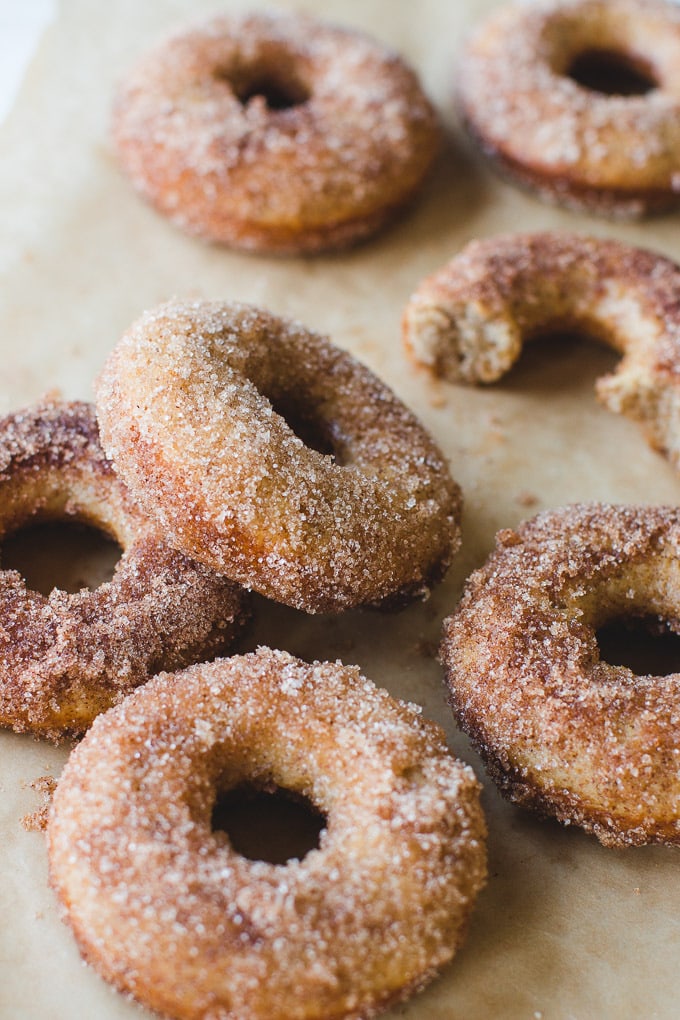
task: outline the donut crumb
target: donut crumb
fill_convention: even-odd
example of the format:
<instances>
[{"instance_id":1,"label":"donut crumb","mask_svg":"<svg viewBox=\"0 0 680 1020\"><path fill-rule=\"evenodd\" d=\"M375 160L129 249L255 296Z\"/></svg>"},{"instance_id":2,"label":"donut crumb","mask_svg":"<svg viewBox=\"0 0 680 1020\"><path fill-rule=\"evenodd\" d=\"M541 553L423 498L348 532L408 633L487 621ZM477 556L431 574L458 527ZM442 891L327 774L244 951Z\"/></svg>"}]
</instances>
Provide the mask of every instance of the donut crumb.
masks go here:
<instances>
[{"instance_id":1,"label":"donut crumb","mask_svg":"<svg viewBox=\"0 0 680 1020\"><path fill-rule=\"evenodd\" d=\"M29 786L41 796L42 802L36 810L22 817L21 824L26 831L37 831L42 832L46 830L50 804L58 782L53 775L43 775L30 782Z\"/></svg>"}]
</instances>

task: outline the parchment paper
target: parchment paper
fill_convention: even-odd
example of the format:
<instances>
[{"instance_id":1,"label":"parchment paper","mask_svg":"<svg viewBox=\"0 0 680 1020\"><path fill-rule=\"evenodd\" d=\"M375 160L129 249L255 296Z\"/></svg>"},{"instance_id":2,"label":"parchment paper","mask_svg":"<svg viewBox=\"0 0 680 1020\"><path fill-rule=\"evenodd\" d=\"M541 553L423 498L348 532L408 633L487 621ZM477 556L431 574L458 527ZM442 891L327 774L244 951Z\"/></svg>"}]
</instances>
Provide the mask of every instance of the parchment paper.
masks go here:
<instances>
[{"instance_id":1,"label":"parchment paper","mask_svg":"<svg viewBox=\"0 0 680 1020\"><path fill-rule=\"evenodd\" d=\"M547 507L582 499L671 503L680 499L680 477L646 445L637 427L598 408L592 392L593 379L613 363L613 356L589 343L534 346L506 382L486 390L470 390L431 382L408 366L401 348L399 323L402 307L422 276L450 258L469 239L499 232L554 227L614 236L680 257L677 215L639 225L614 225L551 209L494 179L469 150L455 121L451 85L462 35L492 2L333 0L279 4L365 28L401 51L415 66L449 126L448 146L421 200L404 219L373 242L342 256L279 261L216 250L181 234L142 203L116 168L106 131L114 82L161 31L206 12L236 8L235 2L63 0L59 18L47 33L17 104L1 132L0 209L1 334L0 411L12 410L51 389L89 399L93 377L121 333L142 310L174 295L233 298L256 302L325 332L374 368L422 418L446 451L466 497L464 547L448 577L427 602L396 616L355 612L338 619L310 618L259 600L253 640L280 646L305 657L343 658L395 694L415 700L447 729L453 749L483 774L479 761L451 720L434 651L442 618L454 608L464 579L489 553L495 531ZM583 834L540 821L507 805L487 782L484 800L489 822L490 880L478 903L468 940L451 966L423 994L386 1015L417 1020L677 1017L680 895L677 852L661 848L611 852ZM80 959L47 885L44 838L21 827L20 818L38 805L28 782L45 773L57 774L69 751L7 732L0 734L0 907L0 1017L49 1020L142 1018L148 1014L110 990Z\"/></svg>"}]
</instances>

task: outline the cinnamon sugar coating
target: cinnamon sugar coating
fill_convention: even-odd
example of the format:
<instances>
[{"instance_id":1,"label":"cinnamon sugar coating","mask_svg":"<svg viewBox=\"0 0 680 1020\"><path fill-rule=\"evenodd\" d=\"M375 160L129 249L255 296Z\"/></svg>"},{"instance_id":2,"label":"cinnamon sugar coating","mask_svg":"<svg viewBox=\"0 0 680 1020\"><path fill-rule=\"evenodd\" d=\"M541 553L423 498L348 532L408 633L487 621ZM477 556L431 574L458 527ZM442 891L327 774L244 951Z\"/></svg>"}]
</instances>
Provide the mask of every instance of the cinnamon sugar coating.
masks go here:
<instances>
[{"instance_id":1,"label":"cinnamon sugar coating","mask_svg":"<svg viewBox=\"0 0 680 1020\"><path fill-rule=\"evenodd\" d=\"M242 249L273 254L302 254L348 246L379 230L416 193L439 147L439 123L412 70L396 55L363 34L298 15L279 13L253 13L218 17L172 35L143 59L121 87L114 108L113 137L119 160L139 192L179 226L206 239Z\"/></svg>"},{"instance_id":2,"label":"cinnamon sugar coating","mask_svg":"<svg viewBox=\"0 0 680 1020\"><path fill-rule=\"evenodd\" d=\"M453 955L462 939L472 904L485 879L485 828L474 773L451 756L440 728L422 718L417 707L394 699L360 675L358 668L335 663L305 663L284 653L262 648L256 653L195 666L175 675L161 675L97 721L67 763L52 802L48 826L50 877L85 958L109 981L149 1007L177 1020L331 1020L369 1018L423 986ZM234 851L225 832L211 830L211 814L218 795L243 781L288 790L309 799L327 818L318 848L281 866L247 859Z\"/></svg>"},{"instance_id":3,"label":"cinnamon sugar coating","mask_svg":"<svg viewBox=\"0 0 680 1020\"><path fill-rule=\"evenodd\" d=\"M422 282L411 298L403 316L403 337L409 356L435 374L462 383L488 383L499 379L519 358L524 342L559 329L574 329L605 343L623 356L614 372L597 380L596 395L609 410L626 415L641 424L650 444L665 454L676 468L680 468L680 267L661 255L611 240L552 232L497 236L471 243L454 259Z\"/></svg>"},{"instance_id":4,"label":"cinnamon sugar coating","mask_svg":"<svg viewBox=\"0 0 680 1020\"><path fill-rule=\"evenodd\" d=\"M591 832L606 846L619 847L649 843L680 845L680 672L664 676L640 675L601 660L595 631L612 620L655 617L680 634L680 510L666 507L633 507L591 504L542 513L516 530L499 532L495 553L469 580L459 609L445 621L441 652L454 711L462 728L471 735L502 793L519 804Z\"/></svg>"},{"instance_id":5,"label":"cinnamon sugar coating","mask_svg":"<svg viewBox=\"0 0 680 1020\"><path fill-rule=\"evenodd\" d=\"M165 545L151 522L140 512L100 448L94 409L88 404L49 401L5 417L0 423L0 538L34 521L70 519L89 524L113 537L123 549L112 580L94 589L70 594L55 587L48 597L29 589L18 571L0 570L0 725L30 731L56 739L84 731L94 718L161 669L177 668L225 650L245 618L245 594L238 587Z\"/></svg>"},{"instance_id":6,"label":"cinnamon sugar coating","mask_svg":"<svg viewBox=\"0 0 680 1020\"><path fill-rule=\"evenodd\" d=\"M309 612L334 612L362 604L397 604L424 593L441 577L459 543L460 493L437 446L419 422L378 378L347 354L299 324L243 304L199 302L170 303L145 314L113 349L97 385L98 413L105 447L138 500L158 521L169 542L222 573L274 599ZM306 444L288 422L318 448Z\"/></svg>"},{"instance_id":7,"label":"cinnamon sugar coating","mask_svg":"<svg viewBox=\"0 0 680 1020\"><path fill-rule=\"evenodd\" d=\"M517 183L538 192L541 199L611 217L635 218L676 205L680 188L680 12L676 4L662 0L537 0L512 4L492 13L474 32L459 63L458 88L463 114L474 138L497 168ZM582 84L569 74L574 63L584 57L602 61L611 56L643 71L653 86L643 95L608 94Z\"/></svg>"}]
</instances>

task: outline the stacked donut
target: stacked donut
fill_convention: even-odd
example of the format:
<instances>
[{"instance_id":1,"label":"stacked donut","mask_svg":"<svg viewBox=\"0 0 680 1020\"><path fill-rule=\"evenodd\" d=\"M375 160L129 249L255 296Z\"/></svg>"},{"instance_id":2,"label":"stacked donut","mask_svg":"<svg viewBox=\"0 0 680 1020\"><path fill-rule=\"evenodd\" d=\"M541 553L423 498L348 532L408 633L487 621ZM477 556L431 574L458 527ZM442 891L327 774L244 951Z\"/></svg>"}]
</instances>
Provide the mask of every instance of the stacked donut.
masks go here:
<instances>
[{"instance_id":1,"label":"stacked donut","mask_svg":"<svg viewBox=\"0 0 680 1020\"><path fill-rule=\"evenodd\" d=\"M104 453L91 406L50 402L11 416L0 425L6 533L33 519L76 518L111 533L124 549L112 581L89 593L38 595L15 572L3 571L2 722L53 737L82 731L102 712L67 765L50 810L50 875L86 957L113 983L173 1017L200 1017L230 1009L245 1017L356 1016L375 1012L425 983L454 953L484 874L484 827L474 774L448 754L441 730L340 664L307 664L267 649L147 680L154 673L212 657L232 641L245 614L243 584L312 613L362 605L397 605L424 592L444 572L459 541L460 493L432 439L385 385L348 355L299 325L250 307L217 303L169 304L143 317L118 344L96 388ZM306 796L327 818L321 848L283 868L242 858L210 826L217 795L245 780ZM252 982L275 967L281 977L253 996ZM167 875L183 872L176 894L169 892ZM152 902L157 925L139 923ZM357 744L355 775L346 753Z\"/></svg>"},{"instance_id":2,"label":"stacked donut","mask_svg":"<svg viewBox=\"0 0 680 1020\"><path fill-rule=\"evenodd\" d=\"M103 450L91 406L49 401L0 422L5 534L34 519L77 519L112 534L124 551L111 582L71 595L55 589L48 598L31 591L17 572L3 571L1 700L3 724L57 738L90 729L62 772L48 822L51 879L86 958L115 985L173 1017L207 1017L226 1011L254 1019L371 1015L427 982L455 953L485 872L484 827L475 775L449 754L441 730L341 663L306 663L270 649L207 662L231 643L246 615L244 585L311 613L364 605L397 605L426 591L444 572L459 541L460 493L431 437L386 386L354 359L304 327L248 306L199 302L164 305L136 323L113 351L96 386ZM326 819L319 849L282 867L241 857L211 822L219 796L244 782L305 797ZM201 661L183 672L163 672Z\"/></svg>"},{"instance_id":3,"label":"stacked donut","mask_svg":"<svg viewBox=\"0 0 680 1020\"><path fill-rule=\"evenodd\" d=\"M353 670L334 664L305 664L284 653L262 649L252 655L219 660L176 674L163 674L97 720L68 763L52 805L48 832L51 877L84 953L108 979L152 1007L178 1017L207 1017L219 1010L254 1018L368 1015L404 997L434 974L454 953L484 874L484 828L474 774L449 755L440 729L421 720L415 708L393 700ZM307 611L337 611L351 605L397 603L422 592L443 572L458 541L459 494L434 443L406 408L373 374L323 338L265 312L238 304L169 304L143 317L113 350L97 386L103 443L138 501L179 554L222 584L223 575ZM242 859L210 825L218 794L246 781L306 796L326 818L321 847L284 867ZM353 767L347 751L362 748ZM258 981L275 969L276 981Z\"/></svg>"},{"instance_id":4,"label":"stacked donut","mask_svg":"<svg viewBox=\"0 0 680 1020\"><path fill-rule=\"evenodd\" d=\"M33 593L16 571L2 571L0 611L0 724L58 739L86 732L63 771L47 817L50 877L85 957L115 986L171 1017L303 1020L371 1017L424 985L455 954L485 875L485 829L475 775L451 755L440 729L342 663L306 663L270 648L224 658L248 615L247 589L310 613L337 613L357 605L396 608L427 593L443 576L460 543L461 495L435 442L378 377L324 338L262 310L231 302L173 302L148 313L119 341L97 382L97 408L51 400L0 421L1 537L33 521L73 519L108 533L123 549L112 579L94 591ZM367 37L300 17L249 15L218 20L169 40L130 77L116 104L114 137L121 160L141 191L177 222L211 240L269 253L306 253L353 244L387 222L418 190L439 144L438 122L411 69ZM318 848L283 865L247 860L212 822L220 797L243 784L302 797L325 819Z\"/></svg>"},{"instance_id":5,"label":"stacked donut","mask_svg":"<svg viewBox=\"0 0 680 1020\"><path fill-rule=\"evenodd\" d=\"M171 303L150 312L131 328L110 357L97 384L98 410L104 444L123 478L172 543L218 571L263 594L308 612L333 612L359 605L397 604L423 593L442 576L460 540L460 490L451 478L440 450L416 419L376 376L346 353L300 325L255 308L233 303Z\"/></svg>"}]
</instances>

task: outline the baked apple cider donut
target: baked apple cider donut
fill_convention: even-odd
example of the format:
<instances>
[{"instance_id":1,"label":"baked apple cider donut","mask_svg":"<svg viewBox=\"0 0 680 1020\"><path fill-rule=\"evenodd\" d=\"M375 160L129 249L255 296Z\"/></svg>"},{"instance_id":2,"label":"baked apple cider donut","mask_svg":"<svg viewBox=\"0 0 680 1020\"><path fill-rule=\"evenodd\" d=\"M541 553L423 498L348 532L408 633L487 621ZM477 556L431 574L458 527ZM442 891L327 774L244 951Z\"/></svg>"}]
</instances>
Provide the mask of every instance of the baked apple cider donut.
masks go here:
<instances>
[{"instance_id":1,"label":"baked apple cider donut","mask_svg":"<svg viewBox=\"0 0 680 1020\"><path fill-rule=\"evenodd\" d=\"M656 0L550 0L537 3L516 3L492 13L475 32L461 58L458 78L462 112L473 135L498 170L548 201L612 217L635 218L676 205L680 194L680 10L675 3Z\"/></svg>"},{"instance_id":2,"label":"baked apple cider donut","mask_svg":"<svg viewBox=\"0 0 680 1020\"><path fill-rule=\"evenodd\" d=\"M680 468L680 267L666 257L615 241L584 236L547 232L499 236L473 242L448 264L423 281L410 300L403 317L404 342L411 359L452 382L487 383L498 380L519 358L524 342L563 329L573 330L602 341L623 356L615 371L597 380L596 395L609 410L624 414L641 424L651 445L663 452L676 468Z\"/></svg>"},{"instance_id":3,"label":"baked apple cider donut","mask_svg":"<svg viewBox=\"0 0 680 1020\"><path fill-rule=\"evenodd\" d=\"M651 843L680 844L680 674L636 675L631 669L602 660L596 631L612 621L651 620L680 634L680 511L674 508L617 506L592 504L545 512L514 531L500 531L495 552L470 578L458 610L445 621L442 654L455 713L462 728L470 735L503 793L517 803L591 832L605 845L615 847Z\"/></svg>"},{"instance_id":4,"label":"baked apple cider donut","mask_svg":"<svg viewBox=\"0 0 680 1020\"><path fill-rule=\"evenodd\" d=\"M273 599L310 612L334 612L362 604L399 603L424 593L442 576L459 542L460 493L431 437L409 411L379 379L348 354L296 323L243 304L198 301L167 304L142 316L109 356L97 386L98 411L104 446L140 503L154 516L171 544L233 579Z\"/></svg>"},{"instance_id":5,"label":"baked apple cider donut","mask_svg":"<svg viewBox=\"0 0 680 1020\"><path fill-rule=\"evenodd\" d=\"M176 668L225 650L245 616L245 594L237 586L167 546L149 520L139 510L100 447L93 407L86 404L49 401L0 419L0 539L36 521L72 520L89 524L116 539L123 551L111 581L72 594L56 588L47 597L29 589L18 571L0 570L0 725L57 738L83 732L95 717L159 670Z\"/></svg>"},{"instance_id":6,"label":"baked apple cider donut","mask_svg":"<svg viewBox=\"0 0 680 1020\"><path fill-rule=\"evenodd\" d=\"M456 953L476 896L485 879L485 827L474 773L448 753L443 731L421 717L419 708L394 699L360 675L358 668L335 663L304 663L283 652L264 649L157 677L97 721L67 762L51 805L48 826L50 877L84 956L103 977L150 1008L176 1020L237 1017L241 1020L332 1020L368 1018L420 988ZM326 818L317 847L283 865L248 859L235 851L227 834L210 824L219 796L245 782L261 789L279 789L307 800Z\"/></svg>"},{"instance_id":7,"label":"baked apple cider donut","mask_svg":"<svg viewBox=\"0 0 680 1020\"><path fill-rule=\"evenodd\" d=\"M373 234L393 217L417 192L438 150L440 132L436 116L413 71L396 55L360 32L329 25L306 16L278 13L255 13L218 17L173 35L142 60L120 89L114 109L113 136L120 163L143 196L181 227L206 239L242 249L273 254L301 254L345 247Z\"/></svg>"}]
</instances>

